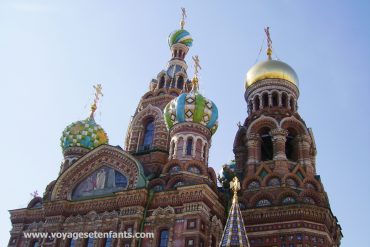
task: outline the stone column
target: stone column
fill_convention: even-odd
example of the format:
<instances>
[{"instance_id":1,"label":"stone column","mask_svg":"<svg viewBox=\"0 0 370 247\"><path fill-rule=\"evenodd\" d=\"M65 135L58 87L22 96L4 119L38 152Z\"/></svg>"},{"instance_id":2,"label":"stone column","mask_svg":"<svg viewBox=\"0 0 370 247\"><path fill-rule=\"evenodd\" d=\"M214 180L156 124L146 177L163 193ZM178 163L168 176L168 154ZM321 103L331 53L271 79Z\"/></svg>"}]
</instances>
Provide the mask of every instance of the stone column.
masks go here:
<instances>
[{"instance_id":1,"label":"stone column","mask_svg":"<svg viewBox=\"0 0 370 247\"><path fill-rule=\"evenodd\" d=\"M285 174L289 172L289 169L286 155L285 150L286 137L288 134L287 130L281 128L277 128L270 131L270 135L272 136L273 148L273 158L275 165L275 172L282 174Z\"/></svg>"},{"instance_id":2,"label":"stone column","mask_svg":"<svg viewBox=\"0 0 370 247\"><path fill-rule=\"evenodd\" d=\"M285 150L286 137L288 134L287 130L280 128L275 129L271 130L270 135L272 136L273 148L273 159L276 160L285 160L287 159L286 155Z\"/></svg>"}]
</instances>

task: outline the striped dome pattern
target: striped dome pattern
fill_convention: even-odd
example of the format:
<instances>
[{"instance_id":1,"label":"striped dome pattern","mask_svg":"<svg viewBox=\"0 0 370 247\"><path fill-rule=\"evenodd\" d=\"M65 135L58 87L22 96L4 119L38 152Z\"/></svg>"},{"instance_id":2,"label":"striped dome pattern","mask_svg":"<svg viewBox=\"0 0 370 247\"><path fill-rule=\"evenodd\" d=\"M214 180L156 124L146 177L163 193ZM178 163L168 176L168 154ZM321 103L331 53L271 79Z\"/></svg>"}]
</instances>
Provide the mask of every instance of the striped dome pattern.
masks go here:
<instances>
[{"instance_id":1,"label":"striped dome pattern","mask_svg":"<svg viewBox=\"0 0 370 247\"><path fill-rule=\"evenodd\" d=\"M197 123L202 125L208 128L213 135L216 131L218 126L218 110L216 105L210 100L204 97L197 92L191 92L189 93L184 93L179 96L168 103L164 110L164 116L166 124L168 129L171 129L175 124L180 123L188 122Z\"/></svg>"},{"instance_id":2,"label":"striped dome pattern","mask_svg":"<svg viewBox=\"0 0 370 247\"><path fill-rule=\"evenodd\" d=\"M168 42L170 47L175 44L180 43L185 45L191 48L193 40L189 32L183 29L179 29L171 33L168 39Z\"/></svg>"},{"instance_id":3,"label":"striped dome pattern","mask_svg":"<svg viewBox=\"0 0 370 247\"><path fill-rule=\"evenodd\" d=\"M85 148L90 150L95 148L100 145L108 143L108 137L106 133L102 127L96 123L93 118L87 118L87 119L80 121L75 122L66 127L62 134L61 141L61 146L63 151L68 148L73 147L80 147Z\"/></svg>"}]
</instances>

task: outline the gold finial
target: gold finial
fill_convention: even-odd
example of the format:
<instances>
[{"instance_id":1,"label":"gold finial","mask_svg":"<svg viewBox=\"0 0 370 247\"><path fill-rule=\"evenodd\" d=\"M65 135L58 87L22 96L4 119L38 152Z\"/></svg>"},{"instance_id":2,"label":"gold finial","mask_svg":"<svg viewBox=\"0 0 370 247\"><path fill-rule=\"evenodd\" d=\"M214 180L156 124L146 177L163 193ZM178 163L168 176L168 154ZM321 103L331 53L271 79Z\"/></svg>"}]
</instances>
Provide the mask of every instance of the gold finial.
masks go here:
<instances>
[{"instance_id":1,"label":"gold finial","mask_svg":"<svg viewBox=\"0 0 370 247\"><path fill-rule=\"evenodd\" d=\"M94 118L94 114L97 109L97 104L100 99L100 96L103 96L102 89L102 88L101 84L96 84L98 85L94 85L93 88L95 89L94 100L93 104L91 106L91 111L90 118Z\"/></svg>"},{"instance_id":2,"label":"gold finial","mask_svg":"<svg viewBox=\"0 0 370 247\"><path fill-rule=\"evenodd\" d=\"M194 56L192 58L194 62L194 77L192 81L193 86L192 91L196 92L197 90L198 92L199 86L199 80L198 78L199 70L202 69L199 63L200 61L198 55Z\"/></svg>"},{"instance_id":3,"label":"gold finial","mask_svg":"<svg viewBox=\"0 0 370 247\"><path fill-rule=\"evenodd\" d=\"M237 194L240 189L240 183L237 177L235 176L231 182L230 183L230 187L233 192L233 203L236 203L238 199Z\"/></svg>"},{"instance_id":4,"label":"gold finial","mask_svg":"<svg viewBox=\"0 0 370 247\"><path fill-rule=\"evenodd\" d=\"M186 9L182 7L181 9L182 13L182 18L180 22L181 29L184 29L185 22L185 18L187 17L186 13Z\"/></svg>"},{"instance_id":5,"label":"gold finial","mask_svg":"<svg viewBox=\"0 0 370 247\"><path fill-rule=\"evenodd\" d=\"M269 60L271 60L272 50L272 41L270 35L269 27L266 27L264 30L267 37L267 43L268 47L267 49L267 53Z\"/></svg>"}]
</instances>

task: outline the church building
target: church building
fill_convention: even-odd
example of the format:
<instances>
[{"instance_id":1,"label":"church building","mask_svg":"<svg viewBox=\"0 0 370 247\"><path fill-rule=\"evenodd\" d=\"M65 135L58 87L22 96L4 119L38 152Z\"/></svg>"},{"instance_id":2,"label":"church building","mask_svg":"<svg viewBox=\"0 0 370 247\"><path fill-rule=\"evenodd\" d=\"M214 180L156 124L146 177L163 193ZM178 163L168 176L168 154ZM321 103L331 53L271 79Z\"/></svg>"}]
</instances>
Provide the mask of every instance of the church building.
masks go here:
<instances>
[{"instance_id":1,"label":"church building","mask_svg":"<svg viewBox=\"0 0 370 247\"><path fill-rule=\"evenodd\" d=\"M244 123L238 126L233 147L235 159L222 167L222 171L218 175L208 163L212 139L218 128L218 108L214 102L198 91L202 83L198 75L201 68L198 56L191 57L194 64L194 76L189 75L186 56L193 42L190 33L184 29L186 16L184 8L179 30L172 31L168 39L171 56L165 69L159 72L149 84L148 90L141 98L129 125L123 146L109 143L107 132L95 121L95 115L102 92L102 85L95 86L95 98L89 114L86 119L73 122L64 129L60 141L63 158L58 177L52 178L41 197L35 195L26 208L9 210L12 226L8 247L37 247L41 246L66 247L196 247L237 246L260 247L339 247L342 235L340 226L330 208L328 197L316 169L316 147L313 133L298 113L299 83L298 77L292 67L282 61L272 59L272 44L269 29L265 29L268 46L266 60L255 65L248 70L245 82L245 97L248 111ZM49 237L26 238L25 233L54 233L93 232L154 233L152 238L94 238L66 239Z\"/></svg>"}]
</instances>

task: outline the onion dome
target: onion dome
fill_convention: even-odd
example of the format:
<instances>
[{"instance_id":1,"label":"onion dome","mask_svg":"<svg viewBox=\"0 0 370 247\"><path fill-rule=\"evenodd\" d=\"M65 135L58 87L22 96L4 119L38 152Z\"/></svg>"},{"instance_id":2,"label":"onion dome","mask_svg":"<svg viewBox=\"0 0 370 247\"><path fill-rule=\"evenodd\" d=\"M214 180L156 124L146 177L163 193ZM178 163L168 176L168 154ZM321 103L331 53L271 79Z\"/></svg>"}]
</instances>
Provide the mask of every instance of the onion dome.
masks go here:
<instances>
[{"instance_id":1,"label":"onion dome","mask_svg":"<svg viewBox=\"0 0 370 247\"><path fill-rule=\"evenodd\" d=\"M101 85L99 84L93 87L96 89L94 102L91 107L91 114L87 119L79 121L74 122L66 127L62 134L61 140L61 146L64 152L67 148L75 147L79 147L84 148L90 150L95 148L100 145L108 143L108 137L106 133L102 127L95 122L94 118L94 114L97 108L97 104L99 97L103 95Z\"/></svg>"},{"instance_id":2,"label":"onion dome","mask_svg":"<svg viewBox=\"0 0 370 247\"><path fill-rule=\"evenodd\" d=\"M191 47L192 45L193 40L189 32L183 29L173 31L169 36L168 41L170 47L175 44L181 43L182 44L186 45L187 47Z\"/></svg>"},{"instance_id":3,"label":"onion dome","mask_svg":"<svg viewBox=\"0 0 370 247\"><path fill-rule=\"evenodd\" d=\"M73 147L80 147L85 148L90 150L95 148L100 145L108 143L108 137L106 133L102 127L95 122L94 118L88 118L81 121L77 121L67 126L63 132L61 139L61 146L63 151L68 148Z\"/></svg>"},{"instance_id":4,"label":"onion dome","mask_svg":"<svg viewBox=\"0 0 370 247\"><path fill-rule=\"evenodd\" d=\"M270 37L269 26L265 30L267 38L268 49L267 50L268 60L256 64L248 71L246 76L245 85L246 89L253 85L255 83L262 80L267 79L280 79L288 81L298 87L299 83L298 77L295 71L287 64L283 62L278 60L274 60L271 58L272 52L272 41Z\"/></svg>"},{"instance_id":5,"label":"onion dome","mask_svg":"<svg viewBox=\"0 0 370 247\"><path fill-rule=\"evenodd\" d=\"M287 64L281 61L269 59L269 60L258 63L248 70L246 77L245 87L247 88L254 84L255 82L260 81L266 79L282 79L290 82L298 87L299 83L298 77L295 71Z\"/></svg>"},{"instance_id":6,"label":"onion dome","mask_svg":"<svg viewBox=\"0 0 370 247\"><path fill-rule=\"evenodd\" d=\"M184 93L179 96L168 103L164 110L164 118L168 129L171 129L175 124L187 122L196 123L200 124L208 128L213 135L216 131L218 126L218 110L216 105L210 100L206 98L198 92L198 80L196 76L192 81L193 85L193 89L188 93Z\"/></svg>"}]
</instances>

